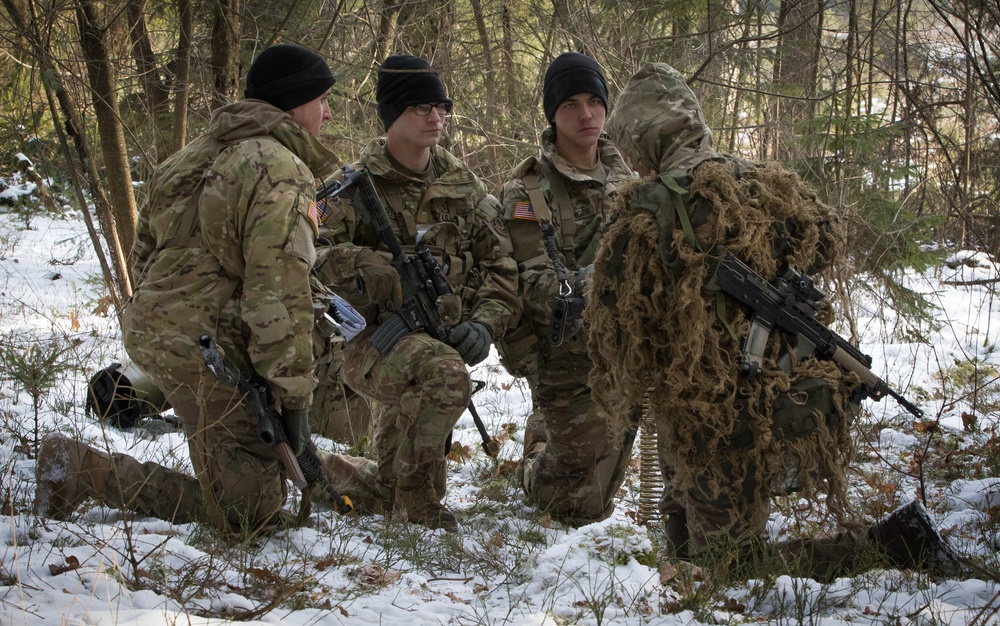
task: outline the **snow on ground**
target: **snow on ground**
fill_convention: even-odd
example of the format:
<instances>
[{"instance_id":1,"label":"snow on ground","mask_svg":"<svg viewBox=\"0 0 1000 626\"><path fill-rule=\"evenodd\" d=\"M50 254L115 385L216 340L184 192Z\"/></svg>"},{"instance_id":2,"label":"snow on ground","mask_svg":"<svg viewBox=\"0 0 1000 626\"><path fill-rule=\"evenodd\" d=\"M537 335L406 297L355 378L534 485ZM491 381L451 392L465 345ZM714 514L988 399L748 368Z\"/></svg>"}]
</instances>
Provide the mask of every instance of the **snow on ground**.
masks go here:
<instances>
[{"instance_id":1,"label":"snow on ground","mask_svg":"<svg viewBox=\"0 0 1000 626\"><path fill-rule=\"evenodd\" d=\"M470 415L460 420L455 437L472 451L469 459L449 463L448 506L460 516L460 532L429 531L382 516L346 517L314 508L309 526L230 546L198 524L176 525L90 505L66 523L33 517L34 462L31 446L35 432L65 431L101 447L190 471L185 439L156 421L127 432L103 427L83 412L86 382L94 371L124 357L115 320L94 313L99 304L99 269L80 217L31 217L29 230L18 213L0 214L0 345L5 363L0 368L0 489L5 505L0 544L0 626L45 624L111 626L212 625L232 620L293 626L328 624L648 624L761 623L869 624L996 623L998 585L980 580L940 581L894 571L874 572L828 585L782 576L771 582L752 581L722 591L728 602L691 601L697 583L662 582L656 567L656 532L634 524L638 476L629 476L620 505L611 519L574 530L550 521L525 503L512 476L530 403L526 387L504 374L494 355L473 372L489 384L475 399L491 433L512 431L497 462L483 456ZM972 400L944 390L938 371L975 358L986 368L1000 366L992 344L1000 332L1000 306L989 295L988 286L945 283L996 279L997 269L982 255L963 253L936 272L906 275L906 283L939 307L940 329L921 328L927 342L893 343L889 334L901 321L873 296L858 297L855 312L864 351L874 357L875 371L920 406L944 431L959 434ZM864 481L878 472L892 479L898 502L915 498L916 480L891 471L894 465L906 466L928 438L891 398L865 405L871 413L860 426L858 498L878 497L878 486ZM983 476L929 484L926 495L934 518L965 554L987 558L1000 543L995 527L980 528L988 510L1000 506L1000 479ZM58 361L70 364L51 389L38 394L37 414L31 393L11 378L17 358L30 359L63 350ZM775 536L802 512L776 509L769 531ZM323 449L343 449L338 443L320 439ZM990 426L989 414L978 425Z\"/></svg>"}]
</instances>

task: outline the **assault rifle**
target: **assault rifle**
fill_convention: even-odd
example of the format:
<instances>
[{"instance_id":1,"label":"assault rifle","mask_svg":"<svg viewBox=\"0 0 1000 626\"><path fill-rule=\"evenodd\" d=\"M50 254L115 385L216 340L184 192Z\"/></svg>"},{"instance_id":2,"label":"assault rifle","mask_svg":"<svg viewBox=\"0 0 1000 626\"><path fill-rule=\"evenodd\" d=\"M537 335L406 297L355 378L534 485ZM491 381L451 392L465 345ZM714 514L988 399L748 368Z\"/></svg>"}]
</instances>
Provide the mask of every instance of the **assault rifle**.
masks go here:
<instances>
[{"instance_id":1,"label":"assault rifle","mask_svg":"<svg viewBox=\"0 0 1000 626\"><path fill-rule=\"evenodd\" d=\"M411 332L421 331L449 345L449 328L441 318L437 305L439 297L453 295L440 265L428 249L417 246L414 256L406 255L392 228L386 208L379 197L367 169L355 170L345 167L343 179L325 184L317 195L317 199L324 199L328 202L343 197L352 199L352 203L360 218L374 228L392 255L391 264L398 273L402 289L402 304L372 334L368 340L381 356L387 354L398 341ZM483 439L482 447L491 458L497 455L499 446L489 435L471 400L469 410Z\"/></svg>"},{"instance_id":2,"label":"assault rifle","mask_svg":"<svg viewBox=\"0 0 1000 626\"><path fill-rule=\"evenodd\" d=\"M279 455L289 478L296 487L302 489L311 484L319 484L331 499L340 514L348 514L354 509L350 499L338 493L322 474L321 462L309 442L298 456L294 455L279 417L270 398L266 383L258 376L248 376L241 372L229 361L223 358L213 338L206 334L198 339L202 357L211 373L222 383L234 385L244 397L244 402L250 413L258 419L258 435L263 442L274 447Z\"/></svg>"},{"instance_id":3,"label":"assault rifle","mask_svg":"<svg viewBox=\"0 0 1000 626\"><path fill-rule=\"evenodd\" d=\"M741 376L752 378L759 374L766 341L772 329L776 326L797 337L796 353L833 361L845 369L858 375L863 383L859 388L860 395L879 401L888 394L904 408L919 419L924 413L871 371L872 359L816 319L815 312L825 294L815 286L809 276L788 267L772 282L767 281L721 245L714 253L715 267L709 284L753 309L751 330L744 343L738 364Z\"/></svg>"}]
</instances>

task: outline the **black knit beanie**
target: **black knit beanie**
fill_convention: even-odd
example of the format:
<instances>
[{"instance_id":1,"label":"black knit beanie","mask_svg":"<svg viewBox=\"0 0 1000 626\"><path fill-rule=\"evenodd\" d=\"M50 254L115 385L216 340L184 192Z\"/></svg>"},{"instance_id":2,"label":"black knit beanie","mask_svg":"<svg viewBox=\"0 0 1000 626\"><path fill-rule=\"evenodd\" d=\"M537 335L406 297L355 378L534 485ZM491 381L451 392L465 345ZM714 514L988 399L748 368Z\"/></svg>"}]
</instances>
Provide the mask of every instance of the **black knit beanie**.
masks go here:
<instances>
[{"instance_id":1,"label":"black knit beanie","mask_svg":"<svg viewBox=\"0 0 1000 626\"><path fill-rule=\"evenodd\" d=\"M601 98L607 110L608 93L606 81L601 68L595 60L583 54L572 52L566 52L557 57L549 66L544 77L543 90L543 107L547 120L551 123L560 104L569 98L581 93L591 93Z\"/></svg>"},{"instance_id":2,"label":"black knit beanie","mask_svg":"<svg viewBox=\"0 0 1000 626\"><path fill-rule=\"evenodd\" d=\"M245 97L263 100L284 111L288 111L319 97L335 83L335 78L325 60L318 54L301 46L290 44L279 44L267 48L259 54L252 64L246 76L246 84Z\"/></svg>"},{"instance_id":3,"label":"black knit beanie","mask_svg":"<svg viewBox=\"0 0 1000 626\"><path fill-rule=\"evenodd\" d=\"M424 59L409 55L394 55L386 58L380 67L377 78L376 91L377 111L386 131L408 106L432 103L444 103L451 104L439 76Z\"/></svg>"}]
</instances>

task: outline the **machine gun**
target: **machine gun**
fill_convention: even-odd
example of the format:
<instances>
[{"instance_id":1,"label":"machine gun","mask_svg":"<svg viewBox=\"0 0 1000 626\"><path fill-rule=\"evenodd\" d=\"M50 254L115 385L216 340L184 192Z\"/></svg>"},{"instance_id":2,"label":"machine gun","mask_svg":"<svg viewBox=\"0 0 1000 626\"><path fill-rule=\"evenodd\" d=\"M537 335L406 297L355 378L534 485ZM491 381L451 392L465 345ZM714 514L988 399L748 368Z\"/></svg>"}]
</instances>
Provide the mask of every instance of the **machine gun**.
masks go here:
<instances>
[{"instance_id":1,"label":"machine gun","mask_svg":"<svg viewBox=\"0 0 1000 626\"><path fill-rule=\"evenodd\" d=\"M721 245L713 254L715 261L709 288L716 288L753 309L751 330L744 342L738 364L741 376L751 379L759 374L766 340L775 326L797 337L797 353L835 362L841 367L858 375L862 382L860 395L879 401L888 394L918 419L923 417L923 412L871 371L872 359L815 318L815 311L825 294L816 287L809 276L788 267L772 282L767 281Z\"/></svg>"},{"instance_id":2,"label":"machine gun","mask_svg":"<svg viewBox=\"0 0 1000 626\"><path fill-rule=\"evenodd\" d=\"M392 255L391 264L398 273L402 289L402 304L367 338L380 355L386 355L398 341L411 332L422 331L448 345L450 329L442 319L437 306L438 298L454 295L440 265L428 249L418 246L413 256L406 254L392 229L388 214L366 169L355 170L345 167L343 179L325 184L317 194L317 198L329 202L341 197L350 198L360 218L374 228ZM471 400L469 410L483 439L482 447L490 457L495 457L500 446L490 437Z\"/></svg>"},{"instance_id":3,"label":"machine gun","mask_svg":"<svg viewBox=\"0 0 1000 626\"><path fill-rule=\"evenodd\" d=\"M309 442L298 456L294 455L279 417L270 398L266 383L258 376L247 376L222 356L213 338L207 334L201 336L198 341L202 357L210 372L222 383L234 385L244 397L244 401L250 413L258 419L258 433L261 440L276 449L288 475L293 484L300 489L312 484L319 484L331 499L341 515L354 511L351 499L338 493L322 474L321 462Z\"/></svg>"}]
</instances>

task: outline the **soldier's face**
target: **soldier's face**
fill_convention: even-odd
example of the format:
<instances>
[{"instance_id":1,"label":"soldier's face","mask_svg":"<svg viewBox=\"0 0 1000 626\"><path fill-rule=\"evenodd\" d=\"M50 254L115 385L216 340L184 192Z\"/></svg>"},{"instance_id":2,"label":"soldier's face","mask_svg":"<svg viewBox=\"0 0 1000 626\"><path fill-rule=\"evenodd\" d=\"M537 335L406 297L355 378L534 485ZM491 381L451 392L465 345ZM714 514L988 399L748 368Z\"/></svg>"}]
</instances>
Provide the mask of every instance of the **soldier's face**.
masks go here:
<instances>
[{"instance_id":1,"label":"soldier's face","mask_svg":"<svg viewBox=\"0 0 1000 626\"><path fill-rule=\"evenodd\" d=\"M427 115L418 115L413 106L409 106L393 123L387 131L387 140L389 145L406 149L429 149L437 144L443 129L445 117L437 107L432 107Z\"/></svg>"},{"instance_id":2,"label":"soldier's face","mask_svg":"<svg viewBox=\"0 0 1000 626\"><path fill-rule=\"evenodd\" d=\"M582 93L569 98L559 105L556 110L553 122L556 129L557 142L568 142L577 150L595 150L605 122L606 114L605 106L601 98L594 94Z\"/></svg>"},{"instance_id":3,"label":"soldier's face","mask_svg":"<svg viewBox=\"0 0 1000 626\"><path fill-rule=\"evenodd\" d=\"M324 94L314 100L301 105L288 111L293 120L302 126L315 137L319 137L322 126L326 121L332 118L328 101L330 90L327 90Z\"/></svg>"}]
</instances>

